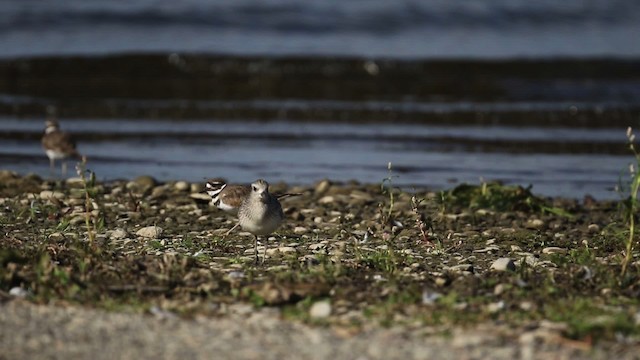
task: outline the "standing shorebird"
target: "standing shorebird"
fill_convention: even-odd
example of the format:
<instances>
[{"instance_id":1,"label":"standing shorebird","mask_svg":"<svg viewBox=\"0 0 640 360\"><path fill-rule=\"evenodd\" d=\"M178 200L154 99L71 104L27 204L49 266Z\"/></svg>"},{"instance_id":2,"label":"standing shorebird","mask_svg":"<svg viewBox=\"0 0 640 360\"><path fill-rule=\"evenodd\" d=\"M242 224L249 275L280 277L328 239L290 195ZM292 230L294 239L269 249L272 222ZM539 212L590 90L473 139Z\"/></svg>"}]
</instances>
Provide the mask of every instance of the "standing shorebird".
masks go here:
<instances>
[{"instance_id":1,"label":"standing shorebird","mask_svg":"<svg viewBox=\"0 0 640 360\"><path fill-rule=\"evenodd\" d=\"M277 197L272 194L268 191L269 186L266 181L259 179L249 186L237 185L229 185L225 183L216 181L211 181L207 183L206 187L214 205L223 210L238 214L238 225L244 230L254 235L254 248L255 262L258 263L258 252L257 247L259 236L265 236L270 234L277 229L283 220L284 216L281 205ZM267 243L265 239L263 261L263 263L266 258ZM282 196L288 196L293 194L286 194Z\"/></svg>"},{"instance_id":2,"label":"standing shorebird","mask_svg":"<svg viewBox=\"0 0 640 360\"><path fill-rule=\"evenodd\" d=\"M58 122L52 119L50 119L45 122L45 132L42 138L42 145L50 162L50 169L52 176L55 171L55 160L62 160L61 172L63 177L65 175L67 170L66 159L70 157L80 158L81 157L76 148L76 143L69 133L61 131Z\"/></svg>"}]
</instances>

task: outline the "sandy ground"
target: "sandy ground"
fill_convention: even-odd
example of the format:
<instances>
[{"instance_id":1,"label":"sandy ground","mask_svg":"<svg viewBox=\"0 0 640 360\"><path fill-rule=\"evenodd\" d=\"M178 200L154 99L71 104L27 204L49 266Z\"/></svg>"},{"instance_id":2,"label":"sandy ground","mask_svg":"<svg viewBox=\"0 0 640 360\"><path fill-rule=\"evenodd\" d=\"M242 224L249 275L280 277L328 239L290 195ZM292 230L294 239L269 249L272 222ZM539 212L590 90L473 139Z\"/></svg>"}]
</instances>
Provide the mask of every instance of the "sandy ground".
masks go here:
<instances>
[{"instance_id":1,"label":"sandy ground","mask_svg":"<svg viewBox=\"0 0 640 360\"><path fill-rule=\"evenodd\" d=\"M620 358L639 358L640 348L608 349L597 347L593 348L555 336L551 330L539 328L513 332L493 326L456 331L448 335L427 335L419 329L378 328L352 333L340 329L306 325L294 322L281 320L274 309L266 309L218 318L199 317L194 319L183 319L167 314L147 314L116 313L70 306L50 306L34 305L21 300L11 300L0 305L0 346L2 359L183 359L385 359L397 358L428 359L548 359L605 358L614 353Z\"/></svg>"}]
</instances>

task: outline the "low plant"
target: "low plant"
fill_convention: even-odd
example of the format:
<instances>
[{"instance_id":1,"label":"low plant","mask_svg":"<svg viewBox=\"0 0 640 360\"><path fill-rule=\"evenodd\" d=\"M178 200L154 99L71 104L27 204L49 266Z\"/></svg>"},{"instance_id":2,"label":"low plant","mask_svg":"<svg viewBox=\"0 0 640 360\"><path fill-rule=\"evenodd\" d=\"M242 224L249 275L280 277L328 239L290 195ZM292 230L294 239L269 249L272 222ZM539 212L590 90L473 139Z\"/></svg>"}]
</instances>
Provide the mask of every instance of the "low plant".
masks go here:
<instances>
[{"instance_id":1,"label":"low plant","mask_svg":"<svg viewBox=\"0 0 640 360\"><path fill-rule=\"evenodd\" d=\"M621 275L624 276L632 259L632 255L634 248L636 229L636 218L638 210L638 192L640 189L640 154L636 149L634 144L635 136L630 126L626 132L629 148L633 154L635 162L629 166L631 179L628 188L628 195L622 202L624 210L623 216L628 225L628 235L624 241L625 253L622 262L622 266Z\"/></svg>"}]
</instances>

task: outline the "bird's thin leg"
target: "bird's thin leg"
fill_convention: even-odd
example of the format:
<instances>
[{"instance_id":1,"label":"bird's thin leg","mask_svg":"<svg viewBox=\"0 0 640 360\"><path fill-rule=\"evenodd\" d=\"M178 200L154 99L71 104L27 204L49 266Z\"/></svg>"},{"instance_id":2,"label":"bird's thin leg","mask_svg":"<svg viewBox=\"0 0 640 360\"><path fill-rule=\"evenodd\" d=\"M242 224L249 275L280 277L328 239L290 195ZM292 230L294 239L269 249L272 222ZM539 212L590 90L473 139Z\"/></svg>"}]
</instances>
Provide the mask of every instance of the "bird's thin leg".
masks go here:
<instances>
[{"instance_id":1,"label":"bird's thin leg","mask_svg":"<svg viewBox=\"0 0 640 360\"><path fill-rule=\"evenodd\" d=\"M67 164L65 160L62 160L62 168L61 166L62 174L63 179L66 175L67 169Z\"/></svg>"},{"instance_id":2,"label":"bird's thin leg","mask_svg":"<svg viewBox=\"0 0 640 360\"><path fill-rule=\"evenodd\" d=\"M223 235L223 240L227 236L240 225L238 224L240 223L236 223L232 228Z\"/></svg>"},{"instance_id":3,"label":"bird's thin leg","mask_svg":"<svg viewBox=\"0 0 640 360\"><path fill-rule=\"evenodd\" d=\"M55 159L51 158L50 159L50 174L52 179L55 173Z\"/></svg>"}]
</instances>

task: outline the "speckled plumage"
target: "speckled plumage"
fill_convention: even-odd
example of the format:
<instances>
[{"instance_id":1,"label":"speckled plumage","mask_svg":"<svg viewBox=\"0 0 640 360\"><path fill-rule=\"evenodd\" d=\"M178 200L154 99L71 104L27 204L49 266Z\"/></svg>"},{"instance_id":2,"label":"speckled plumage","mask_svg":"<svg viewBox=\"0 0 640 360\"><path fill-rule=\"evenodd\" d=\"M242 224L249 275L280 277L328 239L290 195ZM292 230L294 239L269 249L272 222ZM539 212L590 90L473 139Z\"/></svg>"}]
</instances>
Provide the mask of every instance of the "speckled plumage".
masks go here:
<instances>
[{"instance_id":1,"label":"speckled plumage","mask_svg":"<svg viewBox=\"0 0 640 360\"><path fill-rule=\"evenodd\" d=\"M258 261L257 246L258 237L268 235L277 229L284 219L284 216L281 205L277 198L268 191L269 184L265 181L260 179L251 184L251 192L242 202L238 210L238 214L239 224L242 229L253 234L255 238L254 241L254 249L256 262ZM267 244L265 240L265 248L263 262L266 256Z\"/></svg>"}]
</instances>

